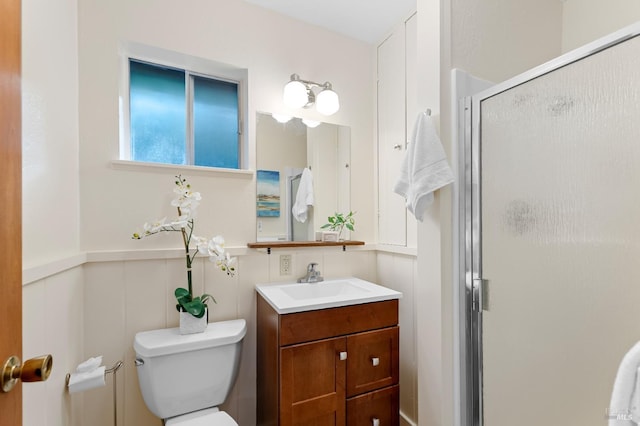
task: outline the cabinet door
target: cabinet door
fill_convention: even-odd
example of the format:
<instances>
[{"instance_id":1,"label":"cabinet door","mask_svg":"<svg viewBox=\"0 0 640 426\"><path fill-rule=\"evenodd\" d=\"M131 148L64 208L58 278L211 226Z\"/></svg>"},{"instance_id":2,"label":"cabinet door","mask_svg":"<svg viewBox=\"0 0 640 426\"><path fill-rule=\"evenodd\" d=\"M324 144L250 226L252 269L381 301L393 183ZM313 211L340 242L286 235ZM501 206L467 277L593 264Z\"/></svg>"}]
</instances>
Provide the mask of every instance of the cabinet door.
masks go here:
<instances>
[{"instance_id":1,"label":"cabinet door","mask_svg":"<svg viewBox=\"0 0 640 426\"><path fill-rule=\"evenodd\" d=\"M349 397L396 384L399 379L399 330L397 326L384 329L356 334L347 337L347 351L349 355L347 363L347 393Z\"/></svg>"},{"instance_id":2,"label":"cabinet door","mask_svg":"<svg viewBox=\"0 0 640 426\"><path fill-rule=\"evenodd\" d=\"M349 399L347 403L347 422L348 426L398 426L400 417L399 414L399 386L395 385L381 390L364 394L354 398Z\"/></svg>"},{"instance_id":3,"label":"cabinet door","mask_svg":"<svg viewBox=\"0 0 640 426\"><path fill-rule=\"evenodd\" d=\"M345 392L346 360L341 360L340 354L346 352L346 338L336 338L281 348L280 417L280 426L298 425L313 426L344 426L346 417L346 396Z\"/></svg>"},{"instance_id":4,"label":"cabinet door","mask_svg":"<svg viewBox=\"0 0 640 426\"><path fill-rule=\"evenodd\" d=\"M378 129L378 203L379 215L378 222L380 243L406 246L406 210L404 198L392 191L400 175L401 166L404 158L406 145L405 118L405 56L404 25L385 40L378 48L378 79L377 83Z\"/></svg>"}]
</instances>

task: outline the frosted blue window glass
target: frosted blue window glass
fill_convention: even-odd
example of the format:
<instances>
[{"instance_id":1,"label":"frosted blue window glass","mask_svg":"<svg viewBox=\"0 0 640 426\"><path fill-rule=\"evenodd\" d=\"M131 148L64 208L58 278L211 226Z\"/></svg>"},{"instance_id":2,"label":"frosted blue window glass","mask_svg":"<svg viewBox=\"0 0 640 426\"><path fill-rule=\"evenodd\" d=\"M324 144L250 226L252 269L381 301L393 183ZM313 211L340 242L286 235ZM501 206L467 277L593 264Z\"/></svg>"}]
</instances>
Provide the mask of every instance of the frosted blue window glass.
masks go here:
<instances>
[{"instance_id":1,"label":"frosted blue window glass","mask_svg":"<svg viewBox=\"0 0 640 426\"><path fill-rule=\"evenodd\" d=\"M194 77L194 105L193 109L194 117L194 140L195 164L201 166L232 168L237 169L239 165L238 122L238 85L235 83L199 77Z\"/></svg>"},{"instance_id":2,"label":"frosted blue window glass","mask_svg":"<svg viewBox=\"0 0 640 426\"><path fill-rule=\"evenodd\" d=\"M185 144L186 138L185 75L184 71L163 68L130 60L130 133L131 159L136 161L165 163L172 164L186 164Z\"/></svg>"}]
</instances>

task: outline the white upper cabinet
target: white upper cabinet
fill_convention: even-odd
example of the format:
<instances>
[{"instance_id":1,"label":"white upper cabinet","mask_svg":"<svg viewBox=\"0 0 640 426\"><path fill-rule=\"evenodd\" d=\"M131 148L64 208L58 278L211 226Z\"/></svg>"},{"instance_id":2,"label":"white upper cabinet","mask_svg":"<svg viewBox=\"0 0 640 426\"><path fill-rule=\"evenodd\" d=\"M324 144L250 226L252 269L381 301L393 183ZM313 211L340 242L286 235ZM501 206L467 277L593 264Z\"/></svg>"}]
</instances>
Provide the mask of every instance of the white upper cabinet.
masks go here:
<instances>
[{"instance_id":1,"label":"white upper cabinet","mask_svg":"<svg viewBox=\"0 0 640 426\"><path fill-rule=\"evenodd\" d=\"M393 188L400 174L400 170L417 112L416 77L417 60L416 39L416 27L417 19L415 14L398 28L377 47L377 118L378 140L378 217L379 243L411 247L417 247L417 228L415 218L407 212L404 198L393 192Z\"/></svg>"}]
</instances>

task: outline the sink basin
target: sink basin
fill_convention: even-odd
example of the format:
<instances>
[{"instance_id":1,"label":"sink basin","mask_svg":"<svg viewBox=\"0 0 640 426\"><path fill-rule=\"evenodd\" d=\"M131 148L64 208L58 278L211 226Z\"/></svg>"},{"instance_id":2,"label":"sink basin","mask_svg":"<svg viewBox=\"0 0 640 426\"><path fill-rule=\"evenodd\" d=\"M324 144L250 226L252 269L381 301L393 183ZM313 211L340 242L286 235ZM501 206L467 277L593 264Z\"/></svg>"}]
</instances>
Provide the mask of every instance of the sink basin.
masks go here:
<instances>
[{"instance_id":1,"label":"sink basin","mask_svg":"<svg viewBox=\"0 0 640 426\"><path fill-rule=\"evenodd\" d=\"M298 300L314 299L332 297L348 297L354 295L370 293L371 290L364 287L351 284L348 280L338 280L336 281L329 281L313 284L297 285L281 286L280 289L291 298Z\"/></svg>"},{"instance_id":2,"label":"sink basin","mask_svg":"<svg viewBox=\"0 0 640 426\"><path fill-rule=\"evenodd\" d=\"M357 278L343 278L322 281L318 283L294 283L262 284L256 285L256 289L273 308L280 314L299 312L373 302L400 298L403 293Z\"/></svg>"}]
</instances>

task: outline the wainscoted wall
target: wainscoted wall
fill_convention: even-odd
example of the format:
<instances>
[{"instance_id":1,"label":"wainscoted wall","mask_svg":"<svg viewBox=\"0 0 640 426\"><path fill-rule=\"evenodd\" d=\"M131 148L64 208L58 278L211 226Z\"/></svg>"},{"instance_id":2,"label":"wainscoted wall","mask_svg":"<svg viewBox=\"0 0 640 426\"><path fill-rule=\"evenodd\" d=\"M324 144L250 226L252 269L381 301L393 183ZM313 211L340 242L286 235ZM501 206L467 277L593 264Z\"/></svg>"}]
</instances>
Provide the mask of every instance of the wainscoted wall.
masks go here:
<instances>
[{"instance_id":1,"label":"wainscoted wall","mask_svg":"<svg viewBox=\"0 0 640 426\"><path fill-rule=\"evenodd\" d=\"M376 258L376 262L378 279L377 283L401 292L403 296L399 303L400 347L400 399L401 425L418 425L418 385L416 339L416 301L414 287L419 284L417 280L417 263L415 254L408 250L406 254L378 251Z\"/></svg>"},{"instance_id":2,"label":"wainscoted wall","mask_svg":"<svg viewBox=\"0 0 640 426\"><path fill-rule=\"evenodd\" d=\"M76 267L38 279L24 285L24 357L36 356L51 350L54 357L54 370L48 382L24 385L24 426L83 426L113 426L112 375L107 376L107 386L71 395L65 390L64 377L82 361L92 356L103 355L105 365L110 366L120 359L126 364L118 373L118 426L158 426L162 423L148 411L140 394L134 364L133 337L138 331L177 326L178 318L172 293L175 287L185 282L185 268L179 250L141 250L133 251L88 253L84 261ZM381 284L404 292L400 304L401 344L401 408L405 425L417 424L416 373L413 290L416 264L414 255L380 252L374 245L361 248L348 248L345 253L338 247L292 251L273 250L271 256L262 251L231 249L238 258L238 273L230 279L205 259L198 259L194 265L194 291L212 293L218 302L213 308L209 321L245 318L249 327L244 342L239 376L231 396L223 407L243 426L255 426L256 382L255 283L290 281L305 274L307 263L317 262L322 273L327 278L354 276ZM292 276L279 276L279 254L292 254ZM44 400L44 410L33 410L42 405ZM25 278L35 275L26 271Z\"/></svg>"},{"instance_id":3,"label":"wainscoted wall","mask_svg":"<svg viewBox=\"0 0 640 426\"><path fill-rule=\"evenodd\" d=\"M50 353L53 357L53 367L50 378L45 382L29 383L23 385L23 426L81 426L89 424L82 421L83 395L71 396L65 391L65 375L83 361L84 351L83 343L84 291L84 274L82 266L78 266L32 282L23 287L23 360Z\"/></svg>"}]
</instances>

